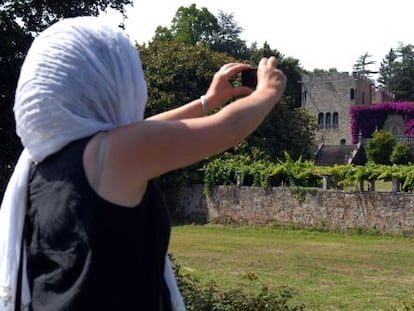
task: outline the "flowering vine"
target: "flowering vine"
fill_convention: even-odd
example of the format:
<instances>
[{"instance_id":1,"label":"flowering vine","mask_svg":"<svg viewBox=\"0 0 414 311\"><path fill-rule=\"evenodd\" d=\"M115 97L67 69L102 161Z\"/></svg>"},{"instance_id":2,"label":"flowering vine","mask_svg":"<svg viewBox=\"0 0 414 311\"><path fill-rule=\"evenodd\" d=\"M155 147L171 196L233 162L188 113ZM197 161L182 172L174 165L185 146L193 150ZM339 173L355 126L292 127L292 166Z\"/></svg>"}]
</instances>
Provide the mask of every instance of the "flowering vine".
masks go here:
<instances>
[{"instance_id":1,"label":"flowering vine","mask_svg":"<svg viewBox=\"0 0 414 311\"><path fill-rule=\"evenodd\" d=\"M364 138L371 137L376 129L382 129L386 119L389 114L394 113L402 115L404 123L405 133L408 136L414 136L414 103L406 102L387 102L373 105L355 105L350 107L351 121L351 130L352 142L353 144L357 143L359 131Z\"/></svg>"}]
</instances>

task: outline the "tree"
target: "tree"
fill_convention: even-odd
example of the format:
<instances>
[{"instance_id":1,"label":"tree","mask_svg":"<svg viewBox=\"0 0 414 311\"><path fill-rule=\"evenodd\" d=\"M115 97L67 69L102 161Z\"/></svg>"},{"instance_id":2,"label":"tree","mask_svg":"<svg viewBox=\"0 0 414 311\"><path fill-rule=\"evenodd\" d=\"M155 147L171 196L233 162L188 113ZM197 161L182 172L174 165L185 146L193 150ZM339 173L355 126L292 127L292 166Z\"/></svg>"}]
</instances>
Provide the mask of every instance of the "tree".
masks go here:
<instances>
[{"instance_id":1,"label":"tree","mask_svg":"<svg viewBox=\"0 0 414 311\"><path fill-rule=\"evenodd\" d=\"M177 11L172 21L171 32L174 40L188 44L194 45L202 43L209 45L216 36L220 29L217 18L204 7L199 10L194 3L189 7L180 7Z\"/></svg>"},{"instance_id":2,"label":"tree","mask_svg":"<svg viewBox=\"0 0 414 311\"><path fill-rule=\"evenodd\" d=\"M396 142L394 136L385 130L381 130L374 133L372 139L366 144L365 149L368 160L373 162L376 164L383 164L387 165L390 164L390 157L393 149Z\"/></svg>"},{"instance_id":3,"label":"tree","mask_svg":"<svg viewBox=\"0 0 414 311\"><path fill-rule=\"evenodd\" d=\"M18 154L22 148L15 132L15 126L12 108L12 104L20 68L27 50L32 39L31 35L27 33L13 20L12 16L5 11L0 11L0 31L1 35L0 46L0 191L10 175Z\"/></svg>"},{"instance_id":4,"label":"tree","mask_svg":"<svg viewBox=\"0 0 414 311\"><path fill-rule=\"evenodd\" d=\"M366 53L360 56L356 62L353 67L353 69L359 76L370 78L371 74L376 73L378 73L377 72L369 70L367 67L376 63L375 61L371 61L369 60L372 56L367 51Z\"/></svg>"},{"instance_id":5,"label":"tree","mask_svg":"<svg viewBox=\"0 0 414 311\"><path fill-rule=\"evenodd\" d=\"M0 105L11 101L14 96L14 89L16 85L20 67L23 61L24 57L32 39L31 35L27 33L24 29L17 24L8 12L0 11L0 31L2 40L0 40Z\"/></svg>"},{"instance_id":6,"label":"tree","mask_svg":"<svg viewBox=\"0 0 414 311\"><path fill-rule=\"evenodd\" d=\"M414 101L414 45L405 45L401 44L396 50L391 49L381 63L378 81L395 95L395 99L398 101Z\"/></svg>"},{"instance_id":7,"label":"tree","mask_svg":"<svg viewBox=\"0 0 414 311\"><path fill-rule=\"evenodd\" d=\"M133 4L133 0L87 0L67 1L45 0L39 0L35 1L31 0L2 0L0 3L4 8L7 11L12 13L14 19L19 18L23 22L25 30L32 32L38 33L50 25L63 18L73 17L85 15L98 15L100 11L104 11L109 7L121 12L125 16L125 7Z\"/></svg>"},{"instance_id":8,"label":"tree","mask_svg":"<svg viewBox=\"0 0 414 311\"><path fill-rule=\"evenodd\" d=\"M180 7L177 11L172 21L171 28L160 26L157 27L153 40L168 41L173 40L193 45L203 44L215 51L225 53L239 60L243 60L248 59L249 53L245 41L240 38L243 28L238 25L234 20L234 15L220 11L217 18L205 8L198 9L194 3L189 7Z\"/></svg>"},{"instance_id":9,"label":"tree","mask_svg":"<svg viewBox=\"0 0 414 311\"><path fill-rule=\"evenodd\" d=\"M291 110L282 99L266 118L256 131L251 136L247 138L248 148L244 151L253 155L256 149L261 151L261 156L274 161L284 156L285 151L289 153L292 158L296 160L300 158L309 159L314 145L314 135L316 127L316 120L306 110L299 108Z\"/></svg>"},{"instance_id":10,"label":"tree","mask_svg":"<svg viewBox=\"0 0 414 311\"><path fill-rule=\"evenodd\" d=\"M171 30L166 27L160 26L158 26L155 31L155 35L153 36L152 41L171 41L174 39Z\"/></svg>"},{"instance_id":11,"label":"tree","mask_svg":"<svg viewBox=\"0 0 414 311\"><path fill-rule=\"evenodd\" d=\"M234 20L234 16L233 13L227 14L219 10L218 19L219 30L216 35L216 36L210 46L210 48L216 51L225 53L237 59L242 60L248 59L249 55L248 49L245 41L240 38L241 33L243 32L243 28L238 25Z\"/></svg>"},{"instance_id":12,"label":"tree","mask_svg":"<svg viewBox=\"0 0 414 311\"><path fill-rule=\"evenodd\" d=\"M279 66L288 78L285 93L280 105L270 114L258 130L247 140L248 144L241 144L235 151L252 155L259 154L275 160L279 156L286 150L296 159L300 156L308 157L313 144L313 120L305 111L298 109L300 105L301 86L299 82L304 71L299 65L299 61L293 58L286 57L277 50L271 48L266 41L260 49L255 42L250 48L246 48L244 40L239 39L242 29L234 20L233 14L227 14L220 12L217 20L218 30L213 27L207 28L207 32L203 34L193 23L204 18L211 21L210 25L214 25L212 15L192 5L188 8L181 7L177 12L173 20L172 28L158 27L154 39L163 42L170 40L187 44L179 45L184 52L192 50L188 44L198 46L202 43L211 50L223 52L234 57L229 59L248 62L256 66L262 57L276 56L279 60ZM195 69L185 67L193 63L192 58L186 59L175 59L176 52L170 51L166 59L174 59L169 64L165 64L166 68L171 68L170 72L165 72L166 77L181 77L180 79L173 78L174 82L178 84L176 94L173 82L156 83L156 96L150 96L153 102L149 104L148 110L154 112L162 105L166 109L170 102L177 102L178 97L185 99L182 103L199 95L188 97L182 96L188 90L196 89L199 93L199 81L193 77L189 79L189 72L178 72L183 70L190 71ZM148 57L157 57L157 53L151 49L157 45L152 45ZM163 65L154 71L155 75L164 70ZM159 62L163 64L164 60L151 59L148 63ZM207 58L198 60L201 67ZM167 85L168 91L160 88ZM185 85L181 86L182 81L185 81ZM169 49L165 45L163 49ZM196 55L194 59L200 59ZM159 102L154 102L155 98ZM209 85L205 84L205 88Z\"/></svg>"},{"instance_id":13,"label":"tree","mask_svg":"<svg viewBox=\"0 0 414 311\"><path fill-rule=\"evenodd\" d=\"M260 60L264 57L276 56L278 59L278 67L283 71L287 78L287 83L283 99L289 108L292 109L299 108L301 105L301 86L299 82L305 70L299 66L299 60L295 59L291 57L286 57L280 52L276 49L272 49L268 43L264 42L263 46L260 48L257 47L257 43L253 43L249 49L250 59L249 57L250 62L254 64L258 64Z\"/></svg>"},{"instance_id":14,"label":"tree","mask_svg":"<svg viewBox=\"0 0 414 311\"><path fill-rule=\"evenodd\" d=\"M382 85L386 87L390 90L394 88L394 82L397 75L398 65L397 61L398 57L395 51L391 48L387 54L385 56L380 65L378 82Z\"/></svg>"},{"instance_id":15,"label":"tree","mask_svg":"<svg viewBox=\"0 0 414 311\"><path fill-rule=\"evenodd\" d=\"M200 96L205 93L215 72L223 65L228 62L234 62L235 60L227 55L222 53L215 52L202 45L189 45L181 42L173 41L154 41L146 45L139 45L138 48L144 68L145 77L148 87L148 100L146 111L147 116L180 106Z\"/></svg>"},{"instance_id":16,"label":"tree","mask_svg":"<svg viewBox=\"0 0 414 311\"><path fill-rule=\"evenodd\" d=\"M312 74L317 75L329 75L334 73L338 73L338 72L337 68L331 68L327 70L323 69L315 68L312 72Z\"/></svg>"}]
</instances>

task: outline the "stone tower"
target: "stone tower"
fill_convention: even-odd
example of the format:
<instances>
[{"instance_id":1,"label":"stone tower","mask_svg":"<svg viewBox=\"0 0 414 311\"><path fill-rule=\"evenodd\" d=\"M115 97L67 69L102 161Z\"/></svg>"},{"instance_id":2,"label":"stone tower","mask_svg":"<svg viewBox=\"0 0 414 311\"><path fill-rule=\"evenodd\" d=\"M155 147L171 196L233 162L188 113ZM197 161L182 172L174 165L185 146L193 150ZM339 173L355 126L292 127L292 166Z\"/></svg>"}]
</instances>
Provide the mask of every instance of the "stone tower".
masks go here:
<instances>
[{"instance_id":1,"label":"stone tower","mask_svg":"<svg viewBox=\"0 0 414 311\"><path fill-rule=\"evenodd\" d=\"M302 75L302 107L315 116L318 124L318 129L316 133L317 144L323 143L325 145L347 145L351 144L351 131L350 108L353 105L369 105L373 103L384 102L393 99L382 91L377 91L373 82L369 79L345 72L331 72L333 73L311 74Z\"/></svg>"}]
</instances>

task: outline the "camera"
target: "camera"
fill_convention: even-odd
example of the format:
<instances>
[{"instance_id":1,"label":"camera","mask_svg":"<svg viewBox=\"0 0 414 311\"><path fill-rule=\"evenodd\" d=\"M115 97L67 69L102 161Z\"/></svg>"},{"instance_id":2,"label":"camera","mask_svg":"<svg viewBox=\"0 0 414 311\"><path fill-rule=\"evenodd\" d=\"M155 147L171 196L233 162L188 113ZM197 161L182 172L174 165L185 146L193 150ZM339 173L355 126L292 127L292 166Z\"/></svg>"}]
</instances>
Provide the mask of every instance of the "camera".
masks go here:
<instances>
[{"instance_id":1,"label":"camera","mask_svg":"<svg viewBox=\"0 0 414 311\"><path fill-rule=\"evenodd\" d=\"M242 81L242 85L245 86L255 89L257 84L257 68L248 68L250 69L243 70L241 73Z\"/></svg>"}]
</instances>

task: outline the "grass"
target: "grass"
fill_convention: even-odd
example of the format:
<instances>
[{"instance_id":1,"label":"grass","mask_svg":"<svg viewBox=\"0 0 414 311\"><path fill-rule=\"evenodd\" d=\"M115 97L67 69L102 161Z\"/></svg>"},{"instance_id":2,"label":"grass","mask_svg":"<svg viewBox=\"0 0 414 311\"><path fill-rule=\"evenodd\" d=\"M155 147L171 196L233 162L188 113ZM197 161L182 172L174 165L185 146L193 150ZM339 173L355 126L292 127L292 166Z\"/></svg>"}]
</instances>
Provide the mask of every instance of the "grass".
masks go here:
<instances>
[{"instance_id":1,"label":"grass","mask_svg":"<svg viewBox=\"0 0 414 311\"><path fill-rule=\"evenodd\" d=\"M378 180L375 183L375 191L380 192L391 192L392 190L392 182L388 181ZM369 182L365 180L364 183L364 189L366 192L370 188L370 184ZM345 190L350 191L355 191L355 186L349 186L345 187Z\"/></svg>"},{"instance_id":2,"label":"grass","mask_svg":"<svg viewBox=\"0 0 414 311\"><path fill-rule=\"evenodd\" d=\"M392 182L387 182L380 180L379 180L375 182L375 190L379 192L391 192L392 190ZM365 187L367 187L364 189L368 189L368 182Z\"/></svg>"},{"instance_id":3,"label":"grass","mask_svg":"<svg viewBox=\"0 0 414 311\"><path fill-rule=\"evenodd\" d=\"M247 291L260 288L259 283L272 288L287 286L295 288L297 292L291 304L305 304L307 310L414 310L414 239L405 237L368 234L346 234L299 230L285 230L268 227L256 228L232 228L215 225L201 225L173 226L170 247L170 252L183 269L199 278L204 285L213 280L220 288L245 287ZM413 309L404 309L404 303L409 304Z\"/></svg>"}]
</instances>

